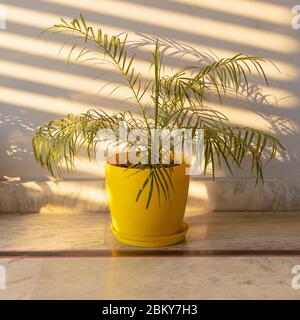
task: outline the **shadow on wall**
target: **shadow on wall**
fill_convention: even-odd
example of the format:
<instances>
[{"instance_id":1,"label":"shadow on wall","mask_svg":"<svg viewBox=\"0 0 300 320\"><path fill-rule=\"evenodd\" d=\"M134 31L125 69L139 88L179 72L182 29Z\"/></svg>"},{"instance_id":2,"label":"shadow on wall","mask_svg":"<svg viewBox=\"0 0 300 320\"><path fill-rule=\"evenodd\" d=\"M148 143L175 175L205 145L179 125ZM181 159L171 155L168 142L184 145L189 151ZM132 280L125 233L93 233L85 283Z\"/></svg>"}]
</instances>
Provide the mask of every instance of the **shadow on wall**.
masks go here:
<instances>
[{"instance_id":1,"label":"shadow on wall","mask_svg":"<svg viewBox=\"0 0 300 320\"><path fill-rule=\"evenodd\" d=\"M19 177L23 180L38 179L48 179L48 173L40 171L35 163L31 150L31 141L34 129L44 123L68 113L77 113L96 106L103 108L109 112L127 110L137 111L129 101L122 102L126 97L119 94L108 96L103 93L96 95L102 85L107 81L120 82L118 76L113 73L106 73L99 79L93 79L105 71L102 67L90 65L65 65L65 55L58 55L60 38L50 38L48 42L37 39L37 35L45 28L57 22L60 17L71 18L83 13L88 21L103 27L106 31L117 33L122 31L146 33L167 37L190 44L201 50L212 50L220 57L231 55L240 52L271 58L281 70L281 75L271 66L267 66L267 74L271 80L271 88L265 88L264 92L254 94L253 101L236 101L230 98L225 99L221 109L234 123L267 129L277 135L287 148L288 153L266 168L266 177L299 178L299 135L300 117L299 106L300 96L299 87L300 31L293 30L290 25L291 11L294 1L254 1L230 0L226 1L216 0L212 1L180 0L169 1L135 0L110 1L50 0L42 1L32 0L2 0L7 12L7 30L1 30L0 49L0 179L6 177ZM98 164L90 165L84 157L79 164L77 172L70 177L81 178L97 178L101 176L97 168ZM150 56L141 47L138 51L138 65L147 77L152 76L145 64ZM173 57L165 59L167 65L174 68L179 61ZM228 173L220 171L218 175L223 176ZM248 170L239 175L248 176Z\"/></svg>"}]
</instances>

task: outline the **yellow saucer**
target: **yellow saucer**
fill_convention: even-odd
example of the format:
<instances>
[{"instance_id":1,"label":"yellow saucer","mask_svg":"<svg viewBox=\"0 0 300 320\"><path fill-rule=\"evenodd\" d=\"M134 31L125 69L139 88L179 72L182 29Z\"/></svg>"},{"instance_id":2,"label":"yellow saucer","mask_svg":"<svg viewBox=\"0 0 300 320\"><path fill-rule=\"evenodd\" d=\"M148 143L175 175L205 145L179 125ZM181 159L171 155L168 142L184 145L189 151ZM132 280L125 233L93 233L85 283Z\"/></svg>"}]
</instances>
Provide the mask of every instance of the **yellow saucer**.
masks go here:
<instances>
[{"instance_id":1,"label":"yellow saucer","mask_svg":"<svg viewBox=\"0 0 300 320\"><path fill-rule=\"evenodd\" d=\"M183 223L183 230L179 233L171 235L158 237L139 237L126 235L119 232L115 230L112 224L111 223L110 227L116 239L121 242L130 245L142 247L151 247L166 246L175 244L180 242L184 240L185 238L186 233L188 229L188 225L187 223Z\"/></svg>"}]
</instances>

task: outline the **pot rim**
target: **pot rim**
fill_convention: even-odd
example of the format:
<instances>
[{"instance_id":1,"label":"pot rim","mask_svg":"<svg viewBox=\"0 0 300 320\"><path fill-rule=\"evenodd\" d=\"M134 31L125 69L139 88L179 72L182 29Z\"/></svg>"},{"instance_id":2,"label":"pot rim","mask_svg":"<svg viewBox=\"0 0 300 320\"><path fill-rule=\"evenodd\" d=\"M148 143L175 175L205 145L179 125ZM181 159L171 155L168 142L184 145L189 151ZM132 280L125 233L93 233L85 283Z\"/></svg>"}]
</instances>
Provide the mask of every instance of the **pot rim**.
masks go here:
<instances>
[{"instance_id":1,"label":"pot rim","mask_svg":"<svg viewBox=\"0 0 300 320\"><path fill-rule=\"evenodd\" d=\"M150 166L146 166L143 168L136 168L123 166L115 164L109 163L111 162L106 161L105 165L108 166L114 167L126 170L150 170ZM185 163L183 163L181 164L165 165L165 168L169 168L171 167L173 168L186 167L189 165Z\"/></svg>"}]
</instances>

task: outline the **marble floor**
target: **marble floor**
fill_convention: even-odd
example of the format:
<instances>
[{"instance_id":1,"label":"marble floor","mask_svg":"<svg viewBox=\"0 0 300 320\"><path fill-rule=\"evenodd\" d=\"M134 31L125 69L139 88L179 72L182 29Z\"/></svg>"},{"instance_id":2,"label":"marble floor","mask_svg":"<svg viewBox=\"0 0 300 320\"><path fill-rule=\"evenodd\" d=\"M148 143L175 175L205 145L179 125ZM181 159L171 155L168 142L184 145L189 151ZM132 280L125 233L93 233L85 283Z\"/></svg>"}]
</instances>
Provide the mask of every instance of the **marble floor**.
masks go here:
<instances>
[{"instance_id":1,"label":"marble floor","mask_svg":"<svg viewBox=\"0 0 300 320\"><path fill-rule=\"evenodd\" d=\"M108 214L7 214L0 214L0 299L226 299L300 299L300 289L296 290L292 286L293 273L292 268L300 263L300 214L296 212L257 213L253 212L215 212L207 214L190 215L186 219L190 226L186 241L178 245L161 249L165 255L154 255L142 256L136 248L122 245L114 239L109 229L110 219ZM214 255L218 250L225 253L231 250L240 250L242 254L232 255ZM1 288L1 272L6 275L6 289ZM125 256L115 254L119 252L128 252ZM252 252L256 250L262 252L259 256ZM191 252L191 256L181 256L187 252ZM281 254L276 255L276 250L281 250ZM112 253L102 255L103 251ZM173 254L176 250L182 254Z\"/></svg>"}]
</instances>

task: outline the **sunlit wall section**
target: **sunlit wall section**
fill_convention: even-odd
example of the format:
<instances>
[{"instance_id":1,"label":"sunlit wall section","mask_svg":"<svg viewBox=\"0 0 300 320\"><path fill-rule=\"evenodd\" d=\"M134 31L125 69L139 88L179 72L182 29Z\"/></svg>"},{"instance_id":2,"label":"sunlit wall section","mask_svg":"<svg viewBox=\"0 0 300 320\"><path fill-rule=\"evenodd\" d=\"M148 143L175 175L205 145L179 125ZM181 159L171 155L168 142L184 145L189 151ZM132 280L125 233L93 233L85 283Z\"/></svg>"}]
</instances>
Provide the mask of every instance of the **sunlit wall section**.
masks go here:
<instances>
[{"instance_id":1,"label":"sunlit wall section","mask_svg":"<svg viewBox=\"0 0 300 320\"><path fill-rule=\"evenodd\" d=\"M299 135L300 113L299 108L300 94L299 90L300 58L300 30L294 30L291 26L293 1L205 0L173 0L163 1L145 0L141 1L133 0L112 1L106 0L46 0L42 1L30 0L5 0L0 2L5 10L5 27L0 30L0 179L49 179L49 174L40 170L34 161L31 149L31 141L35 129L44 123L71 113L79 113L91 108L101 107L108 113L127 110L137 112L138 108L130 98L131 91L122 86L119 90L112 92L113 86L122 84L122 78L115 72L110 72L110 66L88 62L79 64L72 60L66 65L66 60L73 43L68 43L60 52L62 37L37 38L42 30L58 22L60 17L67 19L78 17L81 12L93 26L102 28L109 33L130 32L130 39L138 39L136 32L171 38L175 42L180 42L206 52L213 52L219 57L228 57L239 52L254 55L259 55L271 60L277 68L269 61L265 66L266 74L270 80L270 88L263 83L261 92L253 92L253 97L248 100L228 96L221 105L213 99L209 104L224 113L236 124L266 130L278 136L288 150L266 168L266 176L271 177L300 178L299 154L300 155ZM76 169L68 178L98 178L103 176L103 163L98 161L90 163L84 153L82 159L77 162ZM145 80L153 78L153 71L150 67L151 55L146 47L138 47L136 59L136 69L142 73ZM180 65L195 62L190 56L185 56L180 63L176 58L166 57L164 73L174 72ZM218 176L228 176L221 169ZM238 174L242 176L248 176L248 171Z\"/></svg>"}]
</instances>

